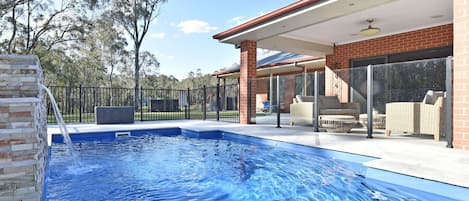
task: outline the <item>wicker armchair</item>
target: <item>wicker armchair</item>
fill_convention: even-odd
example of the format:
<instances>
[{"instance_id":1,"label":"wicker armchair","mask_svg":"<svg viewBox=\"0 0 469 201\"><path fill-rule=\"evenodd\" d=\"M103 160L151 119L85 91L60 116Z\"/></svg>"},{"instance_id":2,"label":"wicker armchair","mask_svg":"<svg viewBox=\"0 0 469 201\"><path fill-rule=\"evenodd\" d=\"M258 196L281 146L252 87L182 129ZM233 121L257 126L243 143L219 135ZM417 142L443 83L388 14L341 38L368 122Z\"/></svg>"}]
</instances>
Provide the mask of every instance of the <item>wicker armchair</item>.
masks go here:
<instances>
[{"instance_id":1,"label":"wicker armchair","mask_svg":"<svg viewBox=\"0 0 469 201\"><path fill-rule=\"evenodd\" d=\"M437 97L435 102L431 104L412 102L398 102L390 103L386 104L386 135L390 136L392 132L405 132L421 134L429 134L433 135L435 141L439 141L440 137L444 132L444 118L445 114L444 107L445 97Z\"/></svg>"}]
</instances>

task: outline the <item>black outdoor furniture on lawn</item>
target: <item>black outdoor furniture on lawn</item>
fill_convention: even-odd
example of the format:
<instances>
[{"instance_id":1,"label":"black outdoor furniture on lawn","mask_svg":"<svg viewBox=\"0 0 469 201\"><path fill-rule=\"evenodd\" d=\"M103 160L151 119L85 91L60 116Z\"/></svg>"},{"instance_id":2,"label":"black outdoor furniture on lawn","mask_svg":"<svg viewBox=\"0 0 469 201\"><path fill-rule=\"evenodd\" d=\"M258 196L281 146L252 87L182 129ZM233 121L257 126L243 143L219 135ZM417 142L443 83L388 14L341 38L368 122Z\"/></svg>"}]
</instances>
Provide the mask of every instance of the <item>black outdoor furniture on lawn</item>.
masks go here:
<instances>
[{"instance_id":1,"label":"black outdoor furniture on lawn","mask_svg":"<svg viewBox=\"0 0 469 201\"><path fill-rule=\"evenodd\" d=\"M154 99L150 100L150 112L176 112L180 111L179 106L179 100L177 99Z\"/></svg>"},{"instance_id":2,"label":"black outdoor furniture on lawn","mask_svg":"<svg viewBox=\"0 0 469 201\"><path fill-rule=\"evenodd\" d=\"M134 123L134 107L132 106L99 106L95 107L95 114L96 124L117 124Z\"/></svg>"}]
</instances>

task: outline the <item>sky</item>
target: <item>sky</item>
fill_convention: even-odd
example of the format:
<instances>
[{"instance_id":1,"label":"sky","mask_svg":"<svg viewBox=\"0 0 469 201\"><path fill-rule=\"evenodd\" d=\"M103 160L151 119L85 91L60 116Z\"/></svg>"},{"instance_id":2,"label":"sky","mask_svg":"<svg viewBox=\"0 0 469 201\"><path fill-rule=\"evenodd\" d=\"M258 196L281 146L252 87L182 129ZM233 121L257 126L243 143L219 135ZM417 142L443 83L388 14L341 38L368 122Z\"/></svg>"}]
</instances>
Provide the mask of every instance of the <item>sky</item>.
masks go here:
<instances>
[{"instance_id":1,"label":"sky","mask_svg":"<svg viewBox=\"0 0 469 201\"><path fill-rule=\"evenodd\" d=\"M179 79L185 78L189 72L200 68L204 74L211 73L224 67L230 67L235 63L239 63L239 49L235 49L234 45L221 43L212 38L213 35L226 30L241 23L287 5L296 1L294 0L200 0L196 1L192 0L170 0L161 6L159 15L151 25L148 33L143 42L143 49L155 54L160 64L160 74L173 75Z\"/></svg>"}]
</instances>

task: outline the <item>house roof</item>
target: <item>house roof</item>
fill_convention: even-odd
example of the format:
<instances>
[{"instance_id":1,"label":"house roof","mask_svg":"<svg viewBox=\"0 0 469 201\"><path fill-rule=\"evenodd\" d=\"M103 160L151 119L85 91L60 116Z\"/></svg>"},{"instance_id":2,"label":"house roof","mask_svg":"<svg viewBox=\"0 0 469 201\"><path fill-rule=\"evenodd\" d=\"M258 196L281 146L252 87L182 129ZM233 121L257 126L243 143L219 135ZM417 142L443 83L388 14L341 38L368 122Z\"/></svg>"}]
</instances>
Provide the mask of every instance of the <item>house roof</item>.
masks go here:
<instances>
[{"instance_id":1,"label":"house roof","mask_svg":"<svg viewBox=\"0 0 469 201\"><path fill-rule=\"evenodd\" d=\"M315 56L322 56L334 54L334 46L341 45L413 31L453 23L453 1L427 0L422 4L420 0L301 0L294 3L242 24L212 36L221 43L232 44L238 48L243 40L255 41L258 48ZM374 19L372 26L382 29L379 33L370 36L360 34L361 30L366 29L370 24L366 19ZM414 8L420 8L417 13Z\"/></svg>"},{"instance_id":2,"label":"house roof","mask_svg":"<svg viewBox=\"0 0 469 201\"><path fill-rule=\"evenodd\" d=\"M299 54L284 52L277 52L279 53L272 54L263 58L258 60L257 63L257 70L265 68L274 67L285 65L311 61L322 59L324 58L320 57L316 57L303 55ZM214 76L218 76L231 73L240 72L240 65L236 65L221 71L218 71L212 74Z\"/></svg>"},{"instance_id":3,"label":"house roof","mask_svg":"<svg viewBox=\"0 0 469 201\"><path fill-rule=\"evenodd\" d=\"M320 0L300 0L296 2L271 12L265 15L258 17L239 25L225 31L217 34L212 37L219 40L228 37L241 32L248 29L259 25L275 19L294 12L315 3L319 1Z\"/></svg>"}]
</instances>

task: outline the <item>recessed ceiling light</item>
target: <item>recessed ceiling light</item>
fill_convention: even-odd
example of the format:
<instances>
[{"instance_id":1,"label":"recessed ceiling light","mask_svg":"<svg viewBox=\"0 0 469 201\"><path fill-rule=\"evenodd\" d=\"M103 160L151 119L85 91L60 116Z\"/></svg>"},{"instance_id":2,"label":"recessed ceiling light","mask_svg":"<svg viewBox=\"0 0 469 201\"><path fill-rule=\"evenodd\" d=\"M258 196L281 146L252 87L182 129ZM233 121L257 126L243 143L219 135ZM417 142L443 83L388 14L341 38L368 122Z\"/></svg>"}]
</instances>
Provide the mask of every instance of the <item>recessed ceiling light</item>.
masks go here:
<instances>
[{"instance_id":1,"label":"recessed ceiling light","mask_svg":"<svg viewBox=\"0 0 469 201\"><path fill-rule=\"evenodd\" d=\"M445 15L434 15L430 17L433 19L441 18Z\"/></svg>"}]
</instances>

